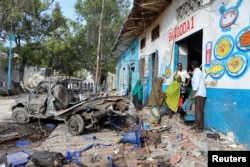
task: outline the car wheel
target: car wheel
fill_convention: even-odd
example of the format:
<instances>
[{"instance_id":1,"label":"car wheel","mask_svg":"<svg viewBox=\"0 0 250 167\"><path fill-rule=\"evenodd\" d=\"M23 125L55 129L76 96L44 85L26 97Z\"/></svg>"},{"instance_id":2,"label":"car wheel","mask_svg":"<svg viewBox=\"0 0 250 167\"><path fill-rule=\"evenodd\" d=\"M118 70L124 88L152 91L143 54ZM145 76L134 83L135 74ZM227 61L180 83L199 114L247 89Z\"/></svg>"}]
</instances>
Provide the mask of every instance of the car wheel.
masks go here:
<instances>
[{"instance_id":1,"label":"car wheel","mask_svg":"<svg viewBox=\"0 0 250 167\"><path fill-rule=\"evenodd\" d=\"M53 95L55 98L55 104L58 109L64 109L68 107L69 100L68 95L67 89L62 85L56 85L53 89Z\"/></svg>"},{"instance_id":2,"label":"car wheel","mask_svg":"<svg viewBox=\"0 0 250 167\"><path fill-rule=\"evenodd\" d=\"M82 117L78 114L74 115L73 114L67 122L67 127L69 132L73 135L81 135L79 134L83 133L85 124L84 125L84 121Z\"/></svg>"},{"instance_id":3,"label":"car wheel","mask_svg":"<svg viewBox=\"0 0 250 167\"><path fill-rule=\"evenodd\" d=\"M30 119L27 114L27 110L26 109L21 107L18 107L14 109L12 115L12 119L13 117L14 122L19 123L29 123L30 121Z\"/></svg>"}]
</instances>

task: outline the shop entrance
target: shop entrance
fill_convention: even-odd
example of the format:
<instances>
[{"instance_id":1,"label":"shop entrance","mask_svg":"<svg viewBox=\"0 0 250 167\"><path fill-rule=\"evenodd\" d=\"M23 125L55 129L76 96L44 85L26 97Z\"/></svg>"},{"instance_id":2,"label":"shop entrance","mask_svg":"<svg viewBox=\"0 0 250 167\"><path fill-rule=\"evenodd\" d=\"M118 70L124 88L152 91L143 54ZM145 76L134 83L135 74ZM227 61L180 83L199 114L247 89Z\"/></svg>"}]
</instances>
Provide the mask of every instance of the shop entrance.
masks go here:
<instances>
[{"instance_id":1,"label":"shop entrance","mask_svg":"<svg viewBox=\"0 0 250 167\"><path fill-rule=\"evenodd\" d=\"M193 60L197 60L201 65L202 63L202 43L203 31L201 30L197 32L177 42L177 44L179 47L179 49L178 62L182 63L184 69L188 71L191 70L191 63Z\"/></svg>"}]
</instances>

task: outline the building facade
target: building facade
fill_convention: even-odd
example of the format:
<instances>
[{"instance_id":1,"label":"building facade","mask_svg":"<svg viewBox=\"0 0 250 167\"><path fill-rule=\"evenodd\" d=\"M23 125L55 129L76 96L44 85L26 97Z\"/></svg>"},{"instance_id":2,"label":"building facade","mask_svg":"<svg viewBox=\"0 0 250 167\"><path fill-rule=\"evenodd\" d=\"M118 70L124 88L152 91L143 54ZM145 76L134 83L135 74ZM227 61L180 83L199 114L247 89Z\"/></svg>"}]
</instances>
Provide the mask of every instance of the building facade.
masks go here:
<instances>
[{"instance_id":1,"label":"building facade","mask_svg":"<svg viewBox=\"0 0 250 167\"><path fill-rule=\"evenodd\" d=\"M165 7L154 20L147 24L145 28L137 36L138 40L138 63L140 72L137 76L144 81L144 104L147 104L147 99L151 91L152 83L156 77L162 77L166 78L166 82L163 86L163 92L172 80L175 71L179 62L183 64L184 69L189 70L191 61L197 59L200 63L205 79L207 93L207 97L205 107L205 128L213 128L225 134L231 131L240 143L246 143L250 149L250 128L247 127L250 120L250 109L247 102L250 98L250 73L249 69L250 43L250 1L246 0L174 0L172 1L163 1L167 4ZM128 46L123 53L129 52L132 49ZM118 68L117 75L121 75L122 68ZM147 4L144 1L140 4L142 7ZM140 2L135 0L134 5Z\"/></svg>"}]
</instances>

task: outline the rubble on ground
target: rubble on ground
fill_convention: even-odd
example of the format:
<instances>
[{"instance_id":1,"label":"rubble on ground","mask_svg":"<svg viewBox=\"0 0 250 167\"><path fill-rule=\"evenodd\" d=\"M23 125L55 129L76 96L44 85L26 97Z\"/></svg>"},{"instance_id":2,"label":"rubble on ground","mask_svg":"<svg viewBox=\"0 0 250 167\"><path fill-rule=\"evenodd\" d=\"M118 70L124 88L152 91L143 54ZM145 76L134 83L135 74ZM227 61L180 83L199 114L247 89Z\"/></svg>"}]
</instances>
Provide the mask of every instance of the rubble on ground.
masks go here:
<instances>
[{"instance_id":1,"label":"rubble on ground","mask_svg":"<svg viewBox=\"0 0 250 167\"><path fill-rule=\"evenodd\" d=\"M47 152L46 155L60 155L56 154L61 152L59 160L61 160L65 163L64 166L118 166L122 167L125 166L153 166L200 167L207 166L207 155L209 150L247 150L246 145L237 143L231 131L226 135L211 129L207 130L203 133L196 133L192 129L192 124L186 124L176 113L171 120L167 116L163 116L160 124L155 125L151 124L147 127L148 131L144 129L143 122L148 122L149 115L148 114L149 108L146 107L138 113L133 113L134 109L131 105L127 114L129 126L125 128L118 129L113 126L106 129L101 126L98 131L87 131L82 135L78 136L74 136L68 133L63 123L58 125L50 135L37 145L32 144L36 146L31 148L25 146L19 149L20 151L29 150L42 153ZM32 159L24 166L31 167L38 161ZM0 132L6 132L6 128L1 127ZM61 165L58 160L57 164L53 164L53 166ZM30 153L26 153L31 157L32 157ZM51 156L53 161L54 156ZM29 137L32 138L31 133Z\"/></svg>"}]
</instances>

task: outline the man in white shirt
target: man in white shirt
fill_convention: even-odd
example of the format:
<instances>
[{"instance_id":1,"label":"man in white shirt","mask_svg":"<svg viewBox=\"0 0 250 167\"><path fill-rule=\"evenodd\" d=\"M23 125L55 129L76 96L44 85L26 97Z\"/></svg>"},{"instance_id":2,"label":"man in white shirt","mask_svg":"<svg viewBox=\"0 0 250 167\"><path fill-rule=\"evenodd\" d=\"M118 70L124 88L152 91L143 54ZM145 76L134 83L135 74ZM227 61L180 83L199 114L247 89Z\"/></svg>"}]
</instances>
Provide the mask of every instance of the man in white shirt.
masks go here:
<instances>
[{"instance_id":1,"label":"man in white shirt","mask_svg":"<svg viewBox=\"0 0 250 167\"><path fill-rule=\"evenodd\" d=\"M195 101L195 120L196 132L203 132L204 128L204 111L206 95L206 90L204 77L202 72L199 67L199 62L195 60L191 62L191 67L193 70L193 74L191 83L192 85L193 93L191 97L191 99L194 99Z\"/></svg>"},{"instance_id":2,"label":"man in white shirt","mask_svg":"<svg viewBox=\"0 0 250 167\"><path fill-rule=\"evenodd\" d=\"M182 83L181 83L182 85L181 90L181 94L183 97L183 101L185 101L185 99L186 99L188 95L188 91L187 91L189 83L190 83L191 78L188 72L184 69L183 70L182 63L178 63L178 68L174 75L174 78L178 73L181 77Z\"/></svg>"}]
</instances>

